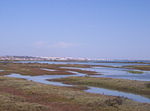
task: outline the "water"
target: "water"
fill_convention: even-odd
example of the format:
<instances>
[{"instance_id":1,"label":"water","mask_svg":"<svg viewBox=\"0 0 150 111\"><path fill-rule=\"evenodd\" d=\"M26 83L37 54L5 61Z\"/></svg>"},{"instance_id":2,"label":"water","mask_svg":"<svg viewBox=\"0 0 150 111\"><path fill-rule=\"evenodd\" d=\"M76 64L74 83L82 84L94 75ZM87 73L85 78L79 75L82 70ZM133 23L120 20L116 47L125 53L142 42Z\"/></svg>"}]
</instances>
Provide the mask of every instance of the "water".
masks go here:
<instances>
[{"instance_id":1,"label":"water","mask_svg":"<svg viewBox=\"0 0 150 111\"><path fill-rule=\"evenodd\" d=\"M49 80L51 79L55 79L68 77L75 76L85 76L85 74L76 73L78 74L74 75L49 75L33 76L26 76L18 74L14 74L6 75L8 77L12 77L25 79L36 82L40 83L53 85L60 86L65 86L70 87L68 86L72 86L74 85L67 84L61 83L63 82L58 82L48 81L49 78ZM89 87L88 88L90 89L85 90L85 92L94 93L102 94L106 95L117 96L125 97L133 100L136 101L144 103L150 103L150 99L142 96L130 93L121 92L116 90L111 90L103 88ZM74 73L76 72L72 71L70 71Z\"/></svg>"},{"instance_id":2,"label":"water","mask_svg":"<svg viewBox=\"0 0 150 111\"><path fill-rule=\"evenodd\" d=\"M47 81L49 80L47 79L52 79L63 78L71 76L69 75L48 75L34 76L26 76L18 74L9 74L11 75L6 75L6 77L12 77L26 79L27 80L36 82L50 85L65 86L71 86L73 85L64 84L60 82Z\"/></svg>"},{"instance_id":3,"label":"water","mask_svg":"<svg viewBox=\"0 0 150 111\"><path fill-rule=\"evenodd\" d=\"M90 69L92 70L96 70L94 71L104 74L102 75L95 75L91 77L104 77L111 78L126 79L131 80L146 81L150 81L150 71L142 71L144 73L140 74L138 74L127 72L130 71L140 71L140 70L125 69L121 68L110 68L105 67L101 67L97 68Z\"/></svg>"},{"instance_id":4,"label":"water","mask_svg":"<svg viewBox=\"0 0 150 111\"><path fill-rule=\"evenodd\" d=\"M141 71L144 73L140 74L135 74L134 72L134 74L127 71L139 71L141 70L136 70L121 68L117 68L101 67L85 68L69 67L63 67L61 68L74 69L79 69L83 70L92 71L99 72L96 74L100 74L98 75L90 75L90 77L103 77L110 78L125 79L131 80L146 81L150 81L150 71Z\"/></svg>"},{"instance_id":5,"label":"water","mask_svg":"<svg viewBox=\"0 0 150 111\"><path fill-rule=\"evenodd\" d=\"M65 67L69 69L71 68L74 69L78 69L91 71L95 71L103 75L99 75L91 76L92 77L104 77L109 78L126 79L131 80L146 81L150 81L150 71L143 71L142 70L143 74L135 74L127 72L128 71L130 71L130 69L121 68L117 68L101 67L85 68L81 68L69 67ZM150 61L112 61L113 63L107 62L101 61L101 63L93 62L95 61L87 62L64 62L48 61L18 61L16 62L23 63L40 63L57 64L78 64L95 65L99 65L114 66L121 67L119 66L134 65L147 65L149 64L129 63L115 63L115 62L141 62L150 63ZM53 70L51 69L45 69L48 71ZM136 71L140 71L138 70L133 70ZM45 70L44 68L43 70Z\"/></svg>"},{"instance_id":6,"label":"water","mask_svg":"<svg viewBox=\"0 0 150 111\"><path fill-rule=\"evenodd\" d=\"M149 63L150 62L146 62L144 63L148 63L148 64L136 63L115 63L113 60L111 64L111 62L102 62L104 61L98 62L92 61L78 62L69 62L63 61L65 62L61 61L63 62L57 61L15 61L15 63L40 63L55 64L78 64L93 65L101 65L112 66L117 67L131 65L148 65ZM120 61L115 61L118 62Z\"/></svg>"},{"instance_id":7,"label":"water","mask_svg":"<svg viewBox=\"0 0 150 111\"><path fill-rule=\"evenodd\" d=\"M33 76L23 75L12 73L14 74L6 75L8 77L22 78L23 79L29 80L40 83L47 84L55 85L62 86L73 86L71 85L61 83L63 82L58 82L48 81L49 78L49 80L52 79L64 78L74 76L78 76L79 77L87 75L85 74L80 73L73 71L67 71L69 72L77 74L75 75L47 75Z\"/></svg>"},{"instance_id":8,"label":"water","mask_svg":"<svg viewBox=\"0 0 150 111\"><path fill-rule=\"evenodd\" d=\"M73 76L86 76L86 74L80 73L74 71L66 71L71 73L75 73L76 75ZM52 69L47 69L47 68L41 68L42 70L46 70L46 71L57 71ZM50 75L53 76L53 77L56 76L56 75ZM72 77L73 75L71 75ZM57 75L58 76L58 75Z\"/></svg>"},{"instance_id":9,"label":"water","mask_svg":"<svg viewBox=\"0 0 150 111\"><path fill-rule=\"evenodd\" d=\"M0 72L3 72L5 70L0 70Z\"/></svg>"},{"instance_id":10,"label":"water","mask_svg":"<svg viewBox=\"0 0 150 111\"><path fill-rule=\"evenodd\" d=\"M101 67L95 67L91 68L77 68L83 70L95 71L103 75L99 75L91 76L92 77L104 77L109 78L126 79L132 80L145 81L150 81L150 71L143 71L143 74L135 74L127 72L128 70L129 72L129 69L121 68L117 68ZM134 65L146 65L150 64L150 61L148 60L136 60L132 61L126 60L113 60L109 62L107 61L97 61L81 62L65 62L61 61L63 62L55 61L16 61L14 62L21 63L39 63L56 64L78 64L95 65L100 65L113 66L117 66L121 67L119 66ZM132 62L130 63L114 63L116 62ZM45 70L50 71L54 71L56 70L48 69L42 69ZM135 62L144 62L145 64L139 63L132 63ZM74 67L71 68L75 69ZM145 63L149 63L147 64ZM68 66L67 68L69 68ZM113 63L110 63L111 62Z\"/></svg>"},{"instance_id":11,"label":"water","mask_svg":"<svg viewBox=\"0 0 150 111\"><path fill-rule=\"evenodd\" d=\"M57 70L51 69L41 68L41 70L51 71L55 71Z\"/></svg>"},{"instance_id":12,"label":"water","mask_svg":"<svg viewBox=\"0 0 150 111\"><path fill-rule=\"evenodd\" d=\"M150 103L150 99L142 96L130 93L122 92L114 90L107 89L103 88L89 87L89 89L85 90L86 92L93 93L101 94L113 96L118 96L125 97L129 99L131 99L135 101L137 101L143 103Z\"/></svg>"},{"instance_id":13,"label":"water","mask_svg":"<svg viewBox=\"0 0 150 111\"><path fill-rule=\"evenodd\" d=\"M63 67L61 68L76 69L80 69L82 70L95 71L99 73L96 75L90 75L90 77L102 77L113 78L126 79L133 80L146 81L150 81L150 71L142 71L144 73L140 74L135 74L128 72L132 69L118 68L101 67L83 68L67 67ZM55 82L46 80L49 79L56 79L69 77L74 76L86 76L86 74L79 73L74 71L69 71L67 72L75 73L75 75L50 75L32 76L25 76L18 74L11 74L6 76L10 77L23 78L29 80L31 80L35 82L39 82L39 83L55 85L60 86L72 86L74 85L64 84L60 82ZM105 89L103 88L89 87L89 89L84 91L86 91L86 92L102 94L109 95L117 96L121 96L126 97L135 101L141 102L150 103L150 99L142 96L130 93L127 93L114 90ZM99 65L116 66L135 65L147 65L147 64L129 63L104 63L86 62L62 62L44 61L18 61L16 62L23 63L40 63L57 64L82 64L95 65ZM42 68L42 70L53 71L55 71L56 70ZM141 70L133 70L135 71L139 71Z\"/></svg>"}]
</instances>

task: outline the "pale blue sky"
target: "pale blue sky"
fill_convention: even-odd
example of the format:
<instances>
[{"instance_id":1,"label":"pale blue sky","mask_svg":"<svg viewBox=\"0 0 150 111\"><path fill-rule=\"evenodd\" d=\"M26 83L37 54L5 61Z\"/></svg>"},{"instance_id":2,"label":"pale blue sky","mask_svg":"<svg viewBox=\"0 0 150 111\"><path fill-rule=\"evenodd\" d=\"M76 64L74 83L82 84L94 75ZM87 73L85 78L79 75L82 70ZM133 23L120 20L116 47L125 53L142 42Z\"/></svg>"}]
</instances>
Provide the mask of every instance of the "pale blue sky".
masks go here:
<instances>
[{"instance_id":1,"label":"pale blue sky","mask_svg":"<svg viewBox=\"0 0 150 111\"><path fill-rule=\"evenodd\" d=\"M41 56L57 56L64 57L62 56L82 57L99 58L122 59L150 59L150 0L0 0L0 55L18 55Z\"/></svg>"}]
</instances>

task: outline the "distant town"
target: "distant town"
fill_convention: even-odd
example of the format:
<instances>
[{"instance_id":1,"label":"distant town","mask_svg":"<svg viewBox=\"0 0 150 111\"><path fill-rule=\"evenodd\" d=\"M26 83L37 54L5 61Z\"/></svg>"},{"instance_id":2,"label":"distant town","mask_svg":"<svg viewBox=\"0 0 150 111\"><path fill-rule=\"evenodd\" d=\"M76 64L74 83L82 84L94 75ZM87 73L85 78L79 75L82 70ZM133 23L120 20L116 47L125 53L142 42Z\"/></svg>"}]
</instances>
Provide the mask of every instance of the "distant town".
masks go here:
<instances>
[{"instance_id":1,"label":"distant town","mask_svg":"<svg viewBox=\"0 0 150 111\"><path fill-rule=\"evenodd\" d=\"M69 61L67 62L71 61L75 61L79 62L77 61L83 62L81 61L86 62L90 61L101 62L134 62L138 63L136 62L141 63L150 63L150 60L137 60L121 59L97 59L83 58L79 57L81 58L67 57L46 57L30 56L0 56L0 61Z\"/></svg>"},{"instance_id":2,"label":"distant town","mask_svg":"<svg viewBox=\"0 0 150 111\"><path fill-rule=\"evenodd\" d=\"M32 61L89 61L92 59L84 58L80 58L66 57L41 57L27 56L0 56L0 60L14 60L18 61L16 60L21 61L27 61L25 60Z\"/></svg>"}]
</instances>

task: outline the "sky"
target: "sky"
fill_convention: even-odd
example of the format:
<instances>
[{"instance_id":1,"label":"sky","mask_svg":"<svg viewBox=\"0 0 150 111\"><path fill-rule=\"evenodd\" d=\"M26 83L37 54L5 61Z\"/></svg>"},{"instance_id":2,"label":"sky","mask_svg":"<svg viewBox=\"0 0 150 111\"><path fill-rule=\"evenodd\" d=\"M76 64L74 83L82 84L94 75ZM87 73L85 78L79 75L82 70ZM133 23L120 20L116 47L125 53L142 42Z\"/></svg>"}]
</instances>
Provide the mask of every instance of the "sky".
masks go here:
<instances>
[{"instance_id":1,"label":"sky","mask_svg":"<svg viewBox=\"0 0 150 111\"><path fill-rule=\"evenodd\" d=\"M42 56L65 57L80 57L110 59L150 59L150 0L0 0L0 56L11 55L15 55Z\"/></svg>"}]
</instances>

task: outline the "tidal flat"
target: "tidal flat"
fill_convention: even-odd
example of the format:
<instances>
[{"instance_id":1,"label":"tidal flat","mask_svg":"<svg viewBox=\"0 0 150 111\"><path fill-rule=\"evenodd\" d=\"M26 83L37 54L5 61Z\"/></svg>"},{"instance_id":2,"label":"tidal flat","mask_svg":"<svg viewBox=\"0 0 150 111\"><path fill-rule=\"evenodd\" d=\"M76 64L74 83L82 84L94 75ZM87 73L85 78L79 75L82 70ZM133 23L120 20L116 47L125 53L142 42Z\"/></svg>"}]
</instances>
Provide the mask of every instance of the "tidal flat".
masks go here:
<instances>
[{"instance_id":1,"label":"tidal flat","mask_svg":"<svg viewBox=\"0 0 150 111\"><path fill-rule=\"evenodd\" d=\"M113 89L115 90L128 92L130 93L141 94L150 98L150 87L148 87L150 83L150 81L139 81L133 80L119 79L109 78L105 78L101 77L103 78L91 77L69 77L67 78L54 79L50 80L53 81L62 82L66 84L83 85L98 87L103 88Z\"/></svg>"},{"instance_id":2,"label":"tidal flat","mask_svg":"<svg viewBox=\"0 0 150 111\"><path fill-rule=\"evenodd\" d=\"M84 73L88 75L94 75L98 72L93 71L89 71L78 69L70 69L60 68L63 67L67 67L68 65L62 64L49 64L33 63L0 63L0 69L4 71L0 72L0 75L4 75L12 73L16 73L24 75L34 75L32 76L37 75L69 75L74 73L68 72L69 71L75 71L80 73ZM70 67L92 67L89 65L69 65ZM42 70L45 69L50 69L55 71Z\"/></svg>"},{"instance_id":3,"label":"tidal flat","mask_svg":"<svg viewBox=\"0 0 150 111\"><path fill-rule=\"evenodd\" d=\"M85 92L84 90L87 90L89 86L96 86L94 87L113 89L120 91L131 92L136 94L140 94L144 96L149 98L150 90L149 86L150 82L148 81L139 81L109 78L93 77L89 77L95 75L101 75L101 73L96 71L90 70L84 70L85 68L100 67L106 67L113 68L113 66L108 66L80 64L58 64L36 63L0 63L0 77L0 111L77 111L75 110L82 111L140 111L149 111L150 107L150 103L142 103L131 100L123 97L117 96L110 96L102 94L97 94ZM39 81L42 80L46 80L51 77L50 82L53 81L53 82L57 81L61 83L66 83L67 85L72 84L76 84L68 87L61 85L63 86L55 86L58 84L46 84ZM18 74L22 78L7 77L12 74ZM74 67L74 69L70 68L64 68L67 67ZM82 70L76 68L83 68Z\"/></svg>"},{"instance_id":4,"label":"tidal flat","mask_svg":"<svg viewBox=\"0 0 150 111\"><path fill-rule=\"evenodd\" d=\"M149 111L150 107L150 104L142 103L135 102L128 99L123 98L115 96L108 96L104 95L87 93L82 91L82 90L71 88L65 87L61 87L50 85L46 85L34 82L21 79L12 78L8 77L0 77L0 98L0 110L3 111L21 111L19 110L28 111L78 111L119 111L117 110L124 111L139 111Z\"/></svg>"},{"instance_id":5,"label":"tidal flat","mask_svg":"<svg viewBox=\"0 0 150 111\"><path fill-rule=\"evenodd\" d=\"M150 71L150 65L128 65L126 66L122 66L123 68L136 69L146 71Z\"/></svg>"}]
</instances>

